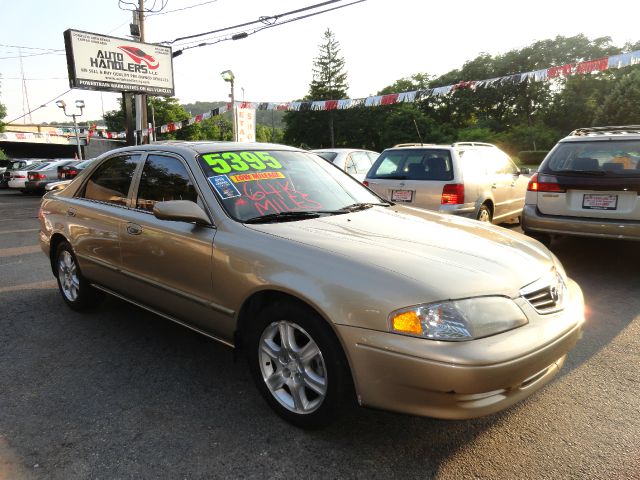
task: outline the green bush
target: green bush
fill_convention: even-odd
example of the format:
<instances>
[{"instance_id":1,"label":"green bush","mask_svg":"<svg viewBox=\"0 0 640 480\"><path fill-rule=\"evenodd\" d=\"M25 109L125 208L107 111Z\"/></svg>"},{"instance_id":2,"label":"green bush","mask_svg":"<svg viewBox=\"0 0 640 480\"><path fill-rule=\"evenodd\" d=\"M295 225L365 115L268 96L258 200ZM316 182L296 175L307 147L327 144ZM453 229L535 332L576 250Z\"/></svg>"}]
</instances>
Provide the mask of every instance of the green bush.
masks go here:
<instances>
[{"instance_id":1,"label":"green bush","mask_svg":"<svg viewBox=\"0 0 640 480\"><path fill-rule=\"evenodd\" d=\"M520 151L518 154L519 163L523 165L539 165L548 153L548 151L540 150L535 151Z\"/></svg>"},{"instance_id":2,"label":"green bush","mask_svg":"<svg viewBox=\"0 0 640 480\"><path fill-rule=\"evenodd\" d=\"M5 153L4 153L2 149L0 149L0 160L7 160L8 158Z\"/></svg>"}]
</instances>

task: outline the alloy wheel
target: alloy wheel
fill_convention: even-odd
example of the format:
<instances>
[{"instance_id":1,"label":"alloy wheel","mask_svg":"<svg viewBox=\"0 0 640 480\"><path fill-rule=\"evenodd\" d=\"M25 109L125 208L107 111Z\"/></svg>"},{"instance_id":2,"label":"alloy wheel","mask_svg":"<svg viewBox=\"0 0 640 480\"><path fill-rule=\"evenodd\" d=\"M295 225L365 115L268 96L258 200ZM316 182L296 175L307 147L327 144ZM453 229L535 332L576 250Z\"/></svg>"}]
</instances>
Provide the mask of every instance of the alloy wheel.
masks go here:
<instances>
[{"instance_id":1,"label":"alloy wheel","mask_svg":"<svg viewBox=\"0 0 640 480\"><path fill-rule=\"evenodd\" d=\"M262 376L266 386L275 399L284 407L295 414L308 414L318 409L322 404L327 392L327 371L324 359L318 346L311 336L302 328L294 322L283 320L271 323L263 332L259 344L259 359Z\"/></svg>"}]
</instances>

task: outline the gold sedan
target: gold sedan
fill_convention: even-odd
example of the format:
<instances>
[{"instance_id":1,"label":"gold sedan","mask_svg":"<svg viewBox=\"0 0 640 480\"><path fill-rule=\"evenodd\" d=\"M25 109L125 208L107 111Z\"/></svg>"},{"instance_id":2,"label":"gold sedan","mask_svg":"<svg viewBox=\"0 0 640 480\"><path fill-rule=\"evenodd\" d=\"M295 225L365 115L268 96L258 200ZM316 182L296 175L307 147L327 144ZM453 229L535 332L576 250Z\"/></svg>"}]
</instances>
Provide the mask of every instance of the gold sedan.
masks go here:
<instances>
[{"instance_id":1,"label":"gold sedan","mask_svg":"<svg viewBox=\"0 0 640 480\"><path fill-rule=\"evenodd\" d=\"M315 155L289 147L267 144L169 142L114 150L102 156L62 190L45 195L40 210L42 248L49 259L64 301L73 309L93 307L105 291L244 352L260 393L279 415L298 426L315 427L328 423L353 399L366 406L441 418L462 419L495 413L532 394L553 379L580 335L585 313L581 289L565 273L558 259L537 241L499 227L386 202L340 170Z\"/></svg>"}]
</instances>

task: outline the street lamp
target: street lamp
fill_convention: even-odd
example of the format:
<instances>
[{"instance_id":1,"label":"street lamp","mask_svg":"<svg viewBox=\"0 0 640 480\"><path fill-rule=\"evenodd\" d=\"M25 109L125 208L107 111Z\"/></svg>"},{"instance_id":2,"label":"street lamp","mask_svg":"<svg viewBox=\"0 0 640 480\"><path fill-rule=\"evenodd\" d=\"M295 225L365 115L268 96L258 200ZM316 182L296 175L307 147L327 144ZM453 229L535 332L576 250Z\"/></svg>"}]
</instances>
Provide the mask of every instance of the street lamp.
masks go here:
<instances>
[{"instance_id":1,"label":"street lamp","mask_svg":"<svg viewBox=\"0 0 640 480\"><path fill-rule=\"evenodd\" d=\"M224 81L230 83L231 91L230 98L231 96L232 115L233 137L233 141L237 141L237 133L236 122L235 107L234 88L234 84L235 76L231 70L226 70L221 72L221 76Z\"/></svg>"},{"instance_id":2,"label":"street lamp","mask_svg":"<svg viewBox=\"0 0 640 480\"><path fill-rule=\"evenodd\" d=\"M66 109L66 104L63 100L59 100L55 102L59 108L63 109L64 114L68 117L72 117L73 119L76 139L78 155L78 159L82 161L82 154L81 150L79 132L76 118L82 115L85 104L83 100L76 100L75 103L76 108L81 109L79 114L74 113L70 114L67 114Z\"/></svg>"}]
</instances>

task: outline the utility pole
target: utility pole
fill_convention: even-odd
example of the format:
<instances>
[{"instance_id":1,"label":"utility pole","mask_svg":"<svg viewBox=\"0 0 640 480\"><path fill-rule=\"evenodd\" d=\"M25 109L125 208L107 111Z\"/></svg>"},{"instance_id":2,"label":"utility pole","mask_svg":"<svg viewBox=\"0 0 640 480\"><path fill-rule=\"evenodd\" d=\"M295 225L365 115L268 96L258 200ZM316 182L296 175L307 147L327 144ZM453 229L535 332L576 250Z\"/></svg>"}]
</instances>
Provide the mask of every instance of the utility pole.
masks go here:
<instances>
[{"instance_id":1,"label":"utility pole","mask_svg":"<svg viewBox=\"0 0 640 480\"><path fill-rule=\"evenodd\" d=\"M142 94L138 94L135 96L136 116L136 130L141 132L140 144L145 143L144 137L144 133L148 131L147 106L147 102L146 95ZM144 0L139 0L138 5L138 9L133 11L133 23L138 25L139 33L138 39L141 43L145 41L144 24ZM149 139L145 142L148 143Z\"/></svg>"}]
</instances>

